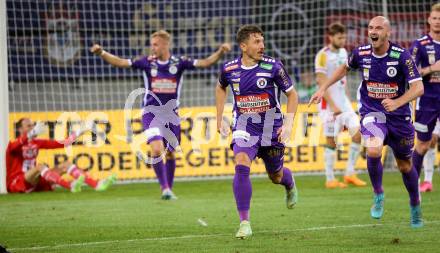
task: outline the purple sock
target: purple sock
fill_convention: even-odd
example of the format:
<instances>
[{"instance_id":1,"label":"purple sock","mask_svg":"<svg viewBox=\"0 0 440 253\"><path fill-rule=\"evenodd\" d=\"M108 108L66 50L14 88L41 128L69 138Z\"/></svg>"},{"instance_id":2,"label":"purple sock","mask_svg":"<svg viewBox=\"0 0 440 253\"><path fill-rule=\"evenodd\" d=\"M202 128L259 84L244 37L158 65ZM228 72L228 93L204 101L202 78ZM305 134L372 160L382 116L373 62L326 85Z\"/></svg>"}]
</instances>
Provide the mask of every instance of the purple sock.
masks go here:
<instances>
[{"instance_id":1,"label":"purple sock","mask_svg":"<svg viewBox=\"0 0 440 253\"><path fill-rule=\"evenodd\" d=\"M175 171L176 165L176 160L174 159L170 159L166 161L166 169L167 175L168 185L172 190L173 184Z\"/></svg>"},{"instance_id":2,"label":"purple sock","mask_svg":"<svg viewBox=\"0 0 440 253\"><path fill-rule=\"evenodd\" d=\"M418 176L418 175L414 167L412 167L409 173L402 173L402 175L403 181L407 190L409 194L410 200L410 205L415 206L419 204L420 203L419 196Z\"/></svg>"},{"instance_id":3,"label":"purple sock","mask_svg":"<svg viewBox=\"0 0 440 253\"><path fill-rule=\"evenodd\" d=\"M376 194L383 193L382 183L383 169L381 161L381 157L374 158L372 157L367 156L367 166L370 178L374 191Z\"/></svg>"},{"instance_id":4,"label":"purple sock","mask_svg":"<svg viewBox=\"0 0 440 253\"><path fill-rule=\"evenodd\" d=\"M166 172L164 164L162 158L160 161L153 165L154 170L157 177L162 190L169 188L168 184L167 183Z\"/></svg>"},{"instance_id":5,"label":"purple sock","mask_svg":"<svg viewBox=\"0 0 440 253\"><path fill-rule=\"evenodd\" d=\"M233 190L236 202L238 213L239 211L240 221L247 220L249 219L249 214L250 204L252 193L252 187L251 182L249 176L250 172L250 168L246 166L242 165L236 165L235 170L235 174L233 182Z\"/></svg>"},{"instance_id":6,"label":"purple sock","mask_svg":"<svg viewBox=\"0 0 440 253\"><path fill-rule=\"evenodd\" d=\"M416 170L418 177L420 177L422 165L423 163L424 155L421 155L414 149L412 157L412 167Z\"/></svg>"},{"instance_id":7,"label":"purple sock","mask_svg":"<svg viewBox=\"0 0 440 253\"><path fill-rule=\"evenodd\" d=\"M294 182L291 171L288 168L284 167L283 168L283 176L281 180L280 184L284 186L287 191L291 190L294 186Z\"/></svg>"}]
</instances>

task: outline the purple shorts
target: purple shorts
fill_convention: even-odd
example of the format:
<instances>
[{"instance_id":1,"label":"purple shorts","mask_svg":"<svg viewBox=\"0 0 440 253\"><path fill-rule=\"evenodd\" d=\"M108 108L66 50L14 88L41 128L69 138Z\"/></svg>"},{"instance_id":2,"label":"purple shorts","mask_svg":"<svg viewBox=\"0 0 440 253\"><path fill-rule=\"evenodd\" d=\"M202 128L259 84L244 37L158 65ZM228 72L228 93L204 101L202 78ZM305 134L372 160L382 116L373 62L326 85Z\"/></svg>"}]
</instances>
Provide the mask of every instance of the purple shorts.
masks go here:
<instances>
[{"instance_id":1,"label":"purple shorts","mask_svg":"<svg viewBox=\"0 0 440 253\"><path fill-rule=\"evenodd\" d=\"M431 140L433 131L435 127L437 121L440 117L440 110L434 111L427 111L417 110L416 113L415 121L414 125L415 129L417 132L417 139L424 142L429 141Z\"/></svg>"},{"instance_id":2,"label":"purple shorts","mask_svg":"<svg viewBox=\"0 0 440 253\"><path fill-rule=\"evenodd\" d=\"M273 174L277 172L283 168L284 156L284 144L278 142L277 136L273 135L270 139L270 143L265 145L262 144L262 138L260 135L259 137L255 136L255 140L250 140L250 142L245 141L245 131L235 131L233 134L233 139L231 144L231 148L236 156L240 152L246 153L249 157L251 161L258 157L262 159L265 165L266 170L268 174Z\"/></svg>"},{"instance_id":3,"label":"purple shorts","mask_svg":"<svg viewBox=\"0 0 440 253\"><path fill-rule=\"evenodd\" d=\"M158 117L151 113L146 113L142 115L142 120L143 126L147 140L148 144L155 140L163 140L165 149L171 152L175 151L180 144L181 138L181 131L180 124L174 124L178 122L181 123L176 119L179 119L179 115L176 113L173 115L162 115Z\"/></svg>"},{"instance_id":4,"label":"purple shorts","mask_svg":"<svg viewBox=\"0 0 440 253\"><path fill-rule=\"evenodd\" d=\"M411 117L409 116L386 115L382 113L370 113L362 116L361 123L361 132L362 136L365 140L371 137L378 137L384 141L384 145L388 145L393 151L395 158L402 160L407 160L411 159L414 143L414 127L411 121Z\"/></svg>"}]
</instances>

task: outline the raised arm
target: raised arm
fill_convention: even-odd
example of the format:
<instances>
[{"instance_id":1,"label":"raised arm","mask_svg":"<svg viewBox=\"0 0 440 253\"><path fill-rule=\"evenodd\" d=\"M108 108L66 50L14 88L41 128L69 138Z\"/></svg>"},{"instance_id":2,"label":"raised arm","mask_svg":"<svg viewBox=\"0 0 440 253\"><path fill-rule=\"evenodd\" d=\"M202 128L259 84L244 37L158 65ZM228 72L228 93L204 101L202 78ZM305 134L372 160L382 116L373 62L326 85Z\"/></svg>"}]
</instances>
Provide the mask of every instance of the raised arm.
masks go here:
<instances>
[{"instance_id":1,"label":"raised arm","mask_svg":"<svg viewBox=\"0 0 440 253\"><path fill-rule=\"evenodd\" d=\"M101 45L97 44L95 44L90 48L90 52L101 57L104 61L112 65L113 66L121 68L127 68L131 67L130 60L121 58L108 52L103 49Z\"/></svg>"},{"instance_id":2,"label":"raised arm","mask_svg":"<svg viewBox=\"0 0 440 253\"><path fill-rule=\"evenodd\" d=\"M216 51L208 57L206 58L197 60L195 67L200 68L206 68L211 66L217 62L223 55L231 50L231 46L229 43L225 43L221 45L217 51Z\"/></svg>"}]
</instances>

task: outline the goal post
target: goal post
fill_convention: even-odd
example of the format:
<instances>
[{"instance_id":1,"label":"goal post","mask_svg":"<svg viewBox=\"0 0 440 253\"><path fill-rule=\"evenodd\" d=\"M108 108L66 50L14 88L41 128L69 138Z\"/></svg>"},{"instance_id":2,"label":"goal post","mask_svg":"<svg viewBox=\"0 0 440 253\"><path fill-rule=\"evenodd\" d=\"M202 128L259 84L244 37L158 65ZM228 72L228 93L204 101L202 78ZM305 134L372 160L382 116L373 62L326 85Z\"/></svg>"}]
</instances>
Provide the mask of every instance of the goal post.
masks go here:
<instances>
[{"instance_id":1,"label":"goal post","mask_svg":"<svg viewBox=\"0 0 440 253\"><path fill-rule=\"evenodd\" d=\"M0 95L0 153L0 194L7 194L6 183L6 160L5 153L8 141L8 115L9 111L8 86L8 76L7 37L7 30L6 23L7 25L6 8L6 1L0 1L0 62L0 88L1 86Z\"/></svg>"}]
</instances>

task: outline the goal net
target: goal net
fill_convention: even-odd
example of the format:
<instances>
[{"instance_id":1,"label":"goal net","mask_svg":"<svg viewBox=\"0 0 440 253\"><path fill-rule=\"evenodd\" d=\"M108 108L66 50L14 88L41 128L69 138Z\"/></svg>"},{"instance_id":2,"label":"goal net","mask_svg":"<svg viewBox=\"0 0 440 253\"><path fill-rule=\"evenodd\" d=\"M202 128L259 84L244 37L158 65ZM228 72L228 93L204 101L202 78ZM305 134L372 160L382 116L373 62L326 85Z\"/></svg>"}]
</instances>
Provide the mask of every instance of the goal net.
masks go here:
<instances>
[{"instance_id":1,"label":"goal net","mask_svg":"<svg viewBox=\"0 0 440 253\"><path fill-rule=\"evenodd\" d=\"M143 164L129 146L133 136L142 132L140 121L135 115L127 122L122 111L130 93L143 85L143 73L130 69L118 69L104 63L100 58L89 53L90 46L94 43L99 43L108 51L125 59L149 54L149 37L155 30L164 29L172 33L172 54L185 55L195 58L203 58L215 51L222 42L233 42L233 51L224 57L230 60L239 55L239 46L234 42L236 30L243 24L259 24L265 32L266 54L281 59L291 75L296 81L301 101L305 103L315 88L313 61L315 55L326 42L325 28L333 21L340 21L348 27L348 51L360 43L367 43L367 25L370 18L376 15L386 15L390 18L393 28L392 40L406 47L415 39L427 31L426 21L432 1L402 1L382 0L370 1L316 0L312 1L214 0L181 0L134 1L109 0L97 1L75 0L54 1L6 0L7 44L9 105L9 139L17 137L15 123L20 117L27 117L48 122L48 131L43 137L52 138L63 137L76 122L90 118L97 122L98 132L103 132L108 137L103 139L101 134L93 134L84 140L85 146L78 142L67 156L64 151L41 153L41 160L52 164L70 158L100 178L116 171L120 179L152 178L154 174L148 165ZM212 140L219 141L215 133L214 90L220 66L220 62L214 67L185 73L181 101L182 112L190 116L182 123L183 137L187 142L200 141L201 146L185 148L178 161L177 176L185 177L232 174L232 161L225 140L222 145L212 144ZM297 121L297 128L305 134L306 141L292 147L290 157L295 169L302 171L318 171L322 169L321 142L312 147L306 142L309 135L315 133L316 109L301 107ZM349 75L350 90L353 101L358 82L358 75ZM338 156L342 162L347 152L342 150ZM135 109L140 109L140 95L135 102ZM65 116L64 112L77 113ZM131 127L131 132L126 129L127 125Z\"/></svg>"}]
</instances>

